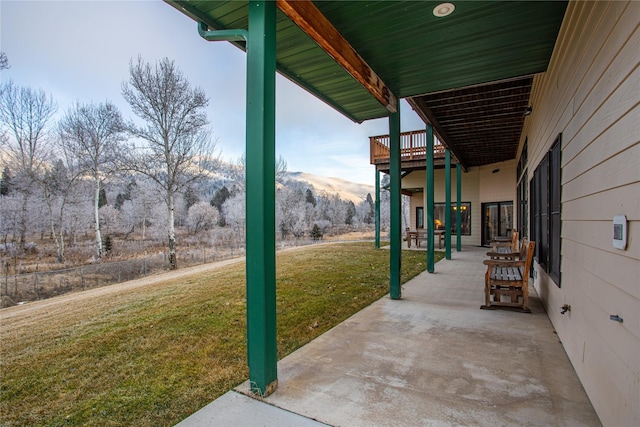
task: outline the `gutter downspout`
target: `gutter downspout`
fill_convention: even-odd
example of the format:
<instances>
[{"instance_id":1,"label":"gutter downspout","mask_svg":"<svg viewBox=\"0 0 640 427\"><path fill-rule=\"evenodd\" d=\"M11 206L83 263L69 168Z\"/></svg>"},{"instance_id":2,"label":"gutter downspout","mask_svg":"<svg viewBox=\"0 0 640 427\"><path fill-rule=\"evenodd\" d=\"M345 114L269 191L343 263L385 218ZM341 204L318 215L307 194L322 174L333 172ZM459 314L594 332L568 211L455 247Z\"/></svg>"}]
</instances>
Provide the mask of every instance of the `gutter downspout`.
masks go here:
<instances>
[{"instance_id":1,"label":"gutter downspout","mask_svg":"<svg viewBox=\"0 0 640 427\"><path fill-rule=\"evenodd\" d=\"M198 32L201 37L208 41L243 41L248 42L249 34L247 30L241 29L212 30L208 30L208 25L203 22L198 22Z\"/></svg>"}]
</instances>

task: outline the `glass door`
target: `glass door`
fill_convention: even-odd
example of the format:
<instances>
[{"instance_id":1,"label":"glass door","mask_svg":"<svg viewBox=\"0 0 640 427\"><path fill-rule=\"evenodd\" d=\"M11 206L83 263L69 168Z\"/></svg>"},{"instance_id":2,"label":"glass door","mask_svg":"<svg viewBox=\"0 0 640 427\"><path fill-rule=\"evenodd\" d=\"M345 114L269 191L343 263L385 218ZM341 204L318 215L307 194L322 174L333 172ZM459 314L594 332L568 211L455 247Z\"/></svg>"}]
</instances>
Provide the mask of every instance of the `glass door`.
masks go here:
<instances>
[{"instance_id":1,"label":"glass door","mask_svg":"<svg viewBox=\"0 0 640 427\"><path fill-rule=\"evenodd\" d=\"M492 202L482 204L483 215L482 220L482 244L485 246L489 246L491 240L495 238L510 238L513 225L513 202Z\"/></svg>"}]
</instances>

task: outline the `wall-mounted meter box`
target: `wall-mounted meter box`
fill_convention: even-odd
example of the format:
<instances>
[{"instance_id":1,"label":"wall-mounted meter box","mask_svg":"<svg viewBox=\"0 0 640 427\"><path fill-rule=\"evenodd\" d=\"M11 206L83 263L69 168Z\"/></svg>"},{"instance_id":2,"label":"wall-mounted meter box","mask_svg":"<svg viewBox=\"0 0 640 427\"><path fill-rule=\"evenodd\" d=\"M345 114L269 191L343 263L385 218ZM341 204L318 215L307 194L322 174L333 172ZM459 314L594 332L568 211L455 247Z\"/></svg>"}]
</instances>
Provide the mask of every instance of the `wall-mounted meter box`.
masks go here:
<instances>
[{"instance_id":1,"label":"wall-mounted meter box","mask_svg":"<svg viewBox=\"0 0 640 427\"><path fill-rule=\"evenodd\" d=\"M625 215L614 216L613 223L613 247L618 249L625 250L627 243L627 219Z\"/></svg>"}]
</instances>

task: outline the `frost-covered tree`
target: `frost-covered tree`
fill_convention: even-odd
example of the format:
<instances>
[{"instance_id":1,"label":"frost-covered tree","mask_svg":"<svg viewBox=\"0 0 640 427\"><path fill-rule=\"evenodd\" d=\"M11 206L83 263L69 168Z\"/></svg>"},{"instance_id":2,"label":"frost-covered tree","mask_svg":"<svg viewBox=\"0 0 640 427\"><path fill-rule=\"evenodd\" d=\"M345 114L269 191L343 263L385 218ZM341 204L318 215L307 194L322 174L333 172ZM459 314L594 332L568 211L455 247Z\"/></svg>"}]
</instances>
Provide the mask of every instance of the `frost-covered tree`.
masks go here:
<instances>
[{"instance_id":1,"label":"frost-covered tree","mask_svg":"<svg viewBox=\"0 0 640 427\"><path fill-rule=\"evenodd\" d=\"M6 248L8 241L8 236L13 234L13 240L16 241L16 234L19 228L20 220L20 208L22 204L22 198L18 193L0 196L0 237L3 247Z\"/></svg>"},{"instance_id":2,"label":"frost-covered tree","mask_svg":"<svg viewBox=\"0 0 640 427\"><path fill-rule=\"evenodd\" d=\"M304 193L300 190L292 190L285 187L277 190L276 197L276 222L283 240L290 234L294 234L295 237L301 237L307 225L305 222L305 207L306 203Z\"/></svg>"},{"instance_id":3,"label":"frost-covered tree","mask_svg":"<svg viewBox=\"0 0 640 427\"><path fill-rule=\"evenodd\" d=\"M99 210L100 221L103 225L106 234L109 234L119 230L120 226L122 222L121 216L121 212L113 207L109 205L103 205Z\"/></svg>"},{"instance_id":4,"label":"frost-covered tree","mask_svg":"<svg viewBox=\"0 0 640 427\"><path fill-rule=\"evenodd\" d=\"M5 52L0 52L0 70L10 68L8 58Z\"/></svg>"},{"instance_id":5,"label":"frost-covered tree","mask_svg":"<svg viewBox=\"0 0 640 427\"><path fill-rule=\"evenodd\" d=\"M245 177L246 159L244 153L238 160L236 164L232 166L230 170L232 178L238 189L238 191L245 192ZM276 182L283 182L287 176L287 163L283 156L279 156L275 161L275 166Z\"/></svg>"},{"instance_id":6,"label":"frost-covered tree","mask_svg":"<svg viewBox=\"0 0 640 427\"><path fill-rule=\"evenodd\" d=\"M207 231L213 229L218 222L218 210L213 206L205 202L198 202L190 207L188 211L186 223L189 231L193 234L196 234L203 231Z\"/></svg>"},{"instance_id":7,"label":"frost-covered tree","mask_svg":"<svg viewBox=\"0 0 640 427\"><path fill-rule=\"evenodd\" d=\"M52 146L51 141L48 137L48 130L53 116L57 109L56 103L43 91L30 88L17 86L11 81L0 85L0 129L3 151L6 156L6 161L11 165L14 175L12 180L14 188L22 197L21 213L18 229L19 242L21 246L25 244L25 237L29 212L28 202L35 189L36 178L41 175L44 165L53 158L51 154Z\"/></svg>"},{"instance_id":8,"label":"frost-covered tree","mask_svg":"<svg viewBox=\"0 0 640 427\"><path fill-rule=\"evenodd\" d=\"M77 158L79 166L93 181L95 246L97 259L102 257L103 246L101 234L99 209L106 204L106 193L101 184L115 169L121 152L121 144L124 139L124 123L120 112L115 105L107 101L100 104L83 104L77 103L69 109L58 125L64 149Z\"/></svg>"},{"instance_id":9,"label":"frost-covered tree","mask_svg":"<svg viewBox=\"0 0 640 427\"><path fill-rule=\"evenodd\" d=\"M122 95L143 124L129 123L128 128L129 133L143 143L131 148L127 161L129 168L148 176L162 191L167 213L167 224L169 269L177 269L175 221L175 197L191 183L203 178L215 150L215 144L211 138L207 125L206 108L209 101L203 90L198 87L192 88L188 80L179 70L173 61L164 58L153 66L139 58L137 62L130 62L130 79L122 85Z\"/></svg>"},{"instance_id":10,"label":"frost-covered tree","mask_svg":"<svg viewBox=\"0 0 640 427\"><path fill-rule=\"evenodd\" d=\"M49 222L49 230L56 247L57 262L62 264L65 260L65 250L66 246L65 237L65 223L68 204L73 203L75 194L81 186L77 185L77 181L82 172L78 168L74 158L67 157L63 159L59 159L50 166L39 181L40 187L42 191L42 197L47 207Z\"/></svg>"},{"instance_id":11,"label":"frost-covered tree","mask_svg":"<svg viewBox=\"0 0 640 427\"><path fill-rule=\"evenodd\" d=\"M245 193L239 192L227 199L223 204L222 209L228 226L232 227L234 231L244 233L246 220L245 201Z\"/></svg>"}]
</instances>

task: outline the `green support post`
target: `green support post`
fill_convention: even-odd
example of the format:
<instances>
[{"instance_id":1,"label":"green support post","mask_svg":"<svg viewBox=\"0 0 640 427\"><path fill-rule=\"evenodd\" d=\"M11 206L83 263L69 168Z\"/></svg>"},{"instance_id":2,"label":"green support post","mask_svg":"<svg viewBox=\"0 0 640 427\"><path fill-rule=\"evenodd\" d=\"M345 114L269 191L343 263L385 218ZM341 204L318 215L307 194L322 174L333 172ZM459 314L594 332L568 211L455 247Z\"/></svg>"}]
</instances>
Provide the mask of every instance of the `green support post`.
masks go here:
<instances>
[{"instance_id":1,"label":"green support post","mask_svg":"<svg viewBox=\"0 0 640 427\"><path fill-rule=\"evenodd\" d=\"M431 124L428 124L426 128L426 185L425 189L426 193L427 227L427 270L430 274L434 272L435 257L434 256L434 228L435 224L434 219L434 141L433 128Z\"/></svg>"},{"instance_id":2,"label":"green support post","mask_svg":"<svg viewBox=\"0 0 640 427\"><path fill-rule=\"evenodd\" d=\"M462 247L461 240L461 166L459 162L456 165L456 201L457 210L456 208L456 249L459 253Z\"/></svg>"},{"instance_id":3,"label":"green support post","mask_svg":"<svg viewBox=\"0 0 640 427\"><path fill-rule=\"evenodd\" d=\"M375 175L375 248L380 248L380 173L376 168Z\"/></svg>"},{"instance_id":4,"label":"green support post","mask_svg":"<svg viewBox=\"0 0 640 427\"><path fill-rule=\"evenodd\" d=\"M390 141L390 245L390 297L393 299L401 299L401 247L402 241L401 218L401 168L400 125L400 110L398 105L398 111L389 115Z\"/></svg>"},{"instance_id":5,"label":"green support post","mask_svg":"<svg viewBox=\"0 0 640 427\"><path fill-rule=\"evenodd\" d=\"M277 387L276 293L275 284L275 272L276 266L275 247L275 43L276 7L273 1L249 1L249 36L247 44L246 177L246 281L247 315L247 349L251 392L264 396L271 394Z\"/></svg>"},{"instance_id":6,"label":"green support post","mask_svg":"<svg viewBox=\"0 0 640 427\"><path fill-rule=\"evenodd\" d=\"M450 162L451 158L450 151L447 147L445 150L445 256L447 260L451 260L451 171Z\"/></svg>"}]
</instances>

